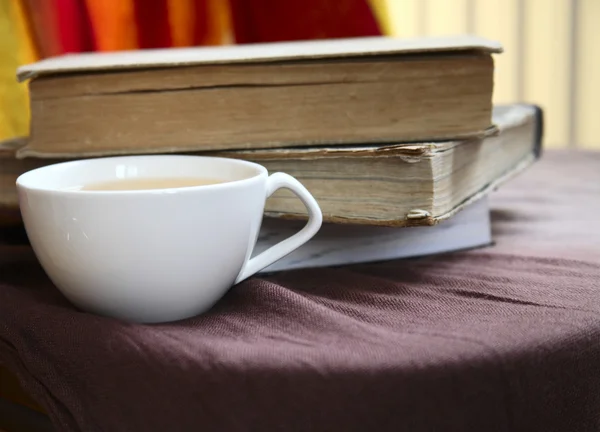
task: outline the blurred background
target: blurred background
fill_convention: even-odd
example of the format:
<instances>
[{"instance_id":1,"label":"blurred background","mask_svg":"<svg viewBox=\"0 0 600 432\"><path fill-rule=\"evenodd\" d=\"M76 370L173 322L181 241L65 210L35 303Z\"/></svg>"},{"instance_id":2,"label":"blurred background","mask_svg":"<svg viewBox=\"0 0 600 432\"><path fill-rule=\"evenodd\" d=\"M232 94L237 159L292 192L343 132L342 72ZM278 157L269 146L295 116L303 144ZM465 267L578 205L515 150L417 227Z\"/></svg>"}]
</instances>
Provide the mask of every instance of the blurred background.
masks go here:
<instances>
[{"instance_id":1,"label":"blurred background","mask_svg":"<svg viewBox=\"0 0 600 432\"><path fill-rule=\"evenodd\" d=\"M26 135L28 130L27 86L15 82L15 67L44 58L67 53L242 43L386 35L409 37L470 33L501 41L506 51L496 57L495 103L530 102L541 105L546 111L546 146L551 147L575 147L600 149L600 113L594 107L600 97L600 58L597 54L600 43L600 0L0 0L0 142Z\"/></svg>"}]
</instances>

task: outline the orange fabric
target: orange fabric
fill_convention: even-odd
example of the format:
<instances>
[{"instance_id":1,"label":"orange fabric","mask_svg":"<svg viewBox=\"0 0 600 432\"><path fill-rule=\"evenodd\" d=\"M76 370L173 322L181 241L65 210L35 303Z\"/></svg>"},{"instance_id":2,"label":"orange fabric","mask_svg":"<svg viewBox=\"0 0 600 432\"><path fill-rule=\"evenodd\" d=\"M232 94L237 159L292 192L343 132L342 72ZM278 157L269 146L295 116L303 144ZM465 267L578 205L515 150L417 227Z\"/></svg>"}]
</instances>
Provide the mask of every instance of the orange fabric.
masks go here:
<instances>
[{"instance_id":1,"label":"orange fabric","mask_svg":"<svg viewBox=\"0 0 600 432\"><path fill-rule=\"evenodd\" d=\"M233 26L229 2L221 0L205 0L207 17L207 23L205 32L203 33L204 37L195 39L196 44L215 45L233 42Z\"/></svg>"},{"instance_id":2,"label":"orange fabric","mask_svg":"<svg viewBox=\"0 0 600 432\"><path fill-rule=\"evenodd\" d=\"M9 0L19 2L30 17L37 54L40 58L63 54L65 50L76 51L95 49L101 51L109 51L173 46L214 45L232 43L246 43L272 41L379 35L386 26L384 0L144 0ZM73 27L70 16L84 16L79 11L86 11L89 22L82 21ZM84 34L90 41L80 40L76 33ZM87 37L91 26L91 36Z\"/></svg>"},{"instance_id":3,"label":"orange fabric","mask_svg":"<svg viewBox=\"0 0 600 432\"><path fill-rule=\"evenodd\" d=\"M31 22L36 45L38 49L39 56L43 58L62 54L62 48L58 26L58 12L53 1L45 0L23 0L23 5L27 12Z\"/></svg>"},{"instance_id":4,"label":"orange fabric","mask_svg":"<svg viewBox=\"0 0 600 432\"><path fill-rule=\"evenodd\" d=\"M169 0L168 5L170 26L173 46L216 45L230 42L232 39L232 27L229 4L227 0Z\"/></svg>"},{"instance_id":5,"label":"orange fabric","mask_svg":"<svg viewBox=\"0 0 600 432\"><path fill-rule=\"evenodd\" d=\"M97 50L102 51L108 51L136 49L138 46L134 7L134 0L86 0L86 2L95 36L96 42Z\"/></svg>"},{"instance_id":6,"label":"orange fabric","mask_svg":"<svg viewBox=\"0 0 600 432\"><path fill-rule=\"evenodd\" d=\"M194 14L196 0L168 0L168 8L169 22L171 30L172 45L176 47L189 46L194 44L194 28L196 19Z\"/></svg>"}]
</instances>

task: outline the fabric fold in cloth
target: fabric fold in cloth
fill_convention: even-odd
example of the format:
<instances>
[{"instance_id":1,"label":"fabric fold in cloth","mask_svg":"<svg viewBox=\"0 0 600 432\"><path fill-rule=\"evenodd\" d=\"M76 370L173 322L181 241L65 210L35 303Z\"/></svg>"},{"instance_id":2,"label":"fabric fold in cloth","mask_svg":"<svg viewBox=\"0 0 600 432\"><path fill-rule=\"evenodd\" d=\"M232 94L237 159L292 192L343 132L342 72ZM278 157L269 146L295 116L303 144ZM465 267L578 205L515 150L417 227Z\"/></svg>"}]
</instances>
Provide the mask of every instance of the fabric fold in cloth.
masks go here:
<instances>
[{"instance_id":1,"label":"fabric fold in cloth","mask_svg":"<svg viewBox=\"0 0 600 432\"><path fill-rule=\"evenodd\" d=\"M304 430L517 431L591 431L600 428L600 221L600 153L549 152L540 162L492 196L495 245L477 250L424 258L326 269L293 271L250 280L235 287L209 313L188 320L160 325L131 324L78 311L53 288L27 246L0 246L0 361L19 377L25 387L47 411L58 431L193 431Z\"/></svg>"}]
</instances>

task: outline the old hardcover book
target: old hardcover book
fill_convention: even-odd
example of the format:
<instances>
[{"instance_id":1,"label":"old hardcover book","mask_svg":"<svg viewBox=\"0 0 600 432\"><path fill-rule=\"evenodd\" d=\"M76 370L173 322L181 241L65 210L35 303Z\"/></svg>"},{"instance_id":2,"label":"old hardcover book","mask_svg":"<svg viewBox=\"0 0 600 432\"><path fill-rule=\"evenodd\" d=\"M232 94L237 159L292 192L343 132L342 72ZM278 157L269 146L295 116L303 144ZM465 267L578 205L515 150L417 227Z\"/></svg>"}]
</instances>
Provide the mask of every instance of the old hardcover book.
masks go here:
<instances>
[{"instance_id":1,"label":"old hardcover book","mask_svg":"<svg viewBox=\"0 0 600 432\"><path fill-rule=\"evenodd\" d=\"M433 225L452 216L467 205L486 195L489 191L529 166L540 154L543 126L542 109L531 105L495 106L493 118L499 133L479 139L382 146L378 145L298 148L243 151L213 152L204 154L244 159L262 164L271 172L283 171L298 178L316 198L323 212L325 222L391 226ZM65 160L36 158L15 159L13 150L0 153L0 221L18 221L18 204L15 185L16 178L25 171ZM277 192L267 201L266 212L268 216L286 219L303 219L306 211L300 201L290 193L283 190Z\"/></svg>"},{"instance_id":2,"label":"old hardcover book","mask_svg":"<svg viewBox=\"0 0 600 432\"><path fill-rule=\"evenodd\" d=\"M438 140L483 136L491 126L494 63L492 54L502 52L501 46L494 42L471 36L406 39L379 37L242 45L78 54L47 59L18 69L18 79L29 81L31 104L31 131L28 145L19 151L19 156L72 157L118 154L268 148Z\"/></svg>"},{"instance_id":3,"label":"old hardcover book","mask_svg":"<svg viewBox=\"0 0 600 432\"><path fill-rule=\"evenodd\" d=\"M262 164L271 172L286 172L301 181L320 203L325 222L394 226L433 225L452 216L464 207L484 196L491 190L529 166L540 155L543 130L543 111L537 106L516 104L494 107L493 119L498 128L498 133L478 139L381 146L377 145L363 146L278 149L228 152L220 155L250 160ZM303 204L290 192L280 189L267 202L266 212L269 216L292 219L305 217Z\"/></svg>"}]
</instances>

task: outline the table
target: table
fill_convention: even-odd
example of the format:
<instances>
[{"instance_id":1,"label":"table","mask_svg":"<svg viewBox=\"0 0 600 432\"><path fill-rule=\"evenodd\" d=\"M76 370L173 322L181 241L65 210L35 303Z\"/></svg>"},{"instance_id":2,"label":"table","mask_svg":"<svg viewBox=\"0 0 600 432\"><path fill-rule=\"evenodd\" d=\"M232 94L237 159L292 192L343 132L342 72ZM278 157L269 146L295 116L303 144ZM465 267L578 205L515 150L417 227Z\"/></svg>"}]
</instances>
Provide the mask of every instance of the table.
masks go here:
<instances>
[{"instance_id":1,"label":"table","mask_svg":"<svg viewBox=\"0 0 600 432\"><path fill-rule=\"evenodd\" d=\"M130 430L270 430L549 431L596 431L600 429L600 152L548 151L536 165L491 195L495 246L440 256L338 268L293 271L250 280L234 288L209 314L181 323L152 326L127 325L74 311L48 284L27 247L5 246L0 273L0 358L47 411L60 431Z\"/></svg>"}]
</instances>

